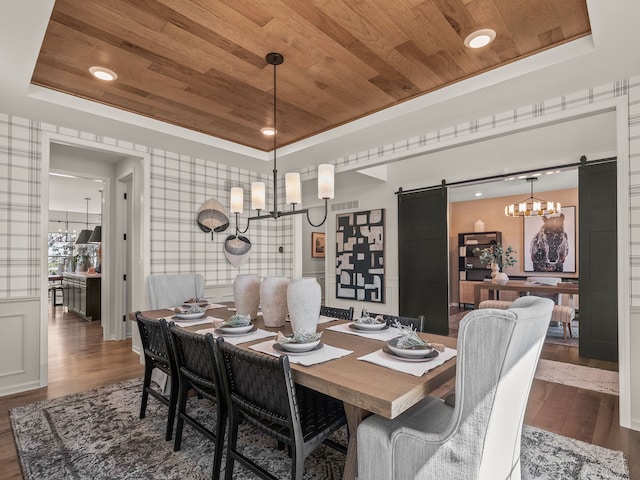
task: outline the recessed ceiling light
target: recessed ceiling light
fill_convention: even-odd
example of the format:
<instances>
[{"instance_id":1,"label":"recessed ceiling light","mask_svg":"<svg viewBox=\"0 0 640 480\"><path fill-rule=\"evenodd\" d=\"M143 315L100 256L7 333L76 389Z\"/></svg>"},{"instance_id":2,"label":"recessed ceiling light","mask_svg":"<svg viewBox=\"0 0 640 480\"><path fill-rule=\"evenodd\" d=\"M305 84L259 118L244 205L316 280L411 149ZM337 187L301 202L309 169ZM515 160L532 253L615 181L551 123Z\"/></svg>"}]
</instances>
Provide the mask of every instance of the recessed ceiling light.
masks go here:
<instances>
[{"instance_id":1,"label":"recessed ceiling light","mask_svg":"<svg viewBox=\"0 0 640 480\"><path fill-rule=\"evenodd\" d=\"M553 171L549 171L545 173L548 175L550 175L556 173Z\"/></svg>"},{"instance_id":2,"label":"recessed ceiling light","mask_svg":"<svg viewBox=\"0 0 640 480\"><path fill-rule=\"evenodd\" d=\"M109 69L102 67L97 66L93 66L88 69L92 75L97 78L104 81L112 81L117 79L118 75L113 71Z\"/></svg>"},{"instance_id":3,"label":"recessed ceiling light","mask_svg":"<svg viewBox=\"0 0 640 480\"><path fill-rule=\"evenodd\" d=\"M273 136L276 132L274 128L272 127L265 127L260 130L263 135L269 136Z\"/></svg>"},{"instance_id":4,"label":"recessed ceiling light","mask_svg":"<svg viewBox=\"0 0 640 480\"><path fill-rule=\"evenodd\" d=\"M470 34L465 38L464 43L466 47L475 49L483 47L489 44L495 39L496 33L493 29L482 29L474 32Z\"/></svg>"},{"instance_id":5,"label":"recessed ceiling light","mask_svg":"<svg viewBox=\"0 0 640 480\"><path fill-rule=\"evenodd\" d=\"M541 173L536 173L532 174L532 177L536 177L541 176Z\"/></svg>"},{"instance_id":6,"label":"recessed ceiling light","mask_svg":"<svg viewBox=\"0 0 640 480\"><path fill-rule=\"evenodd\" d=\"M477 197L479 197L483 195L481 192L477 192L473 194Z\"/></svg>"},{"instance_id":7,"label":"recessed ceiling light","mask_svg":"<svg viewBox=\"0 0 640 480\"><path fill-rule=\"evenodd\" d=\"M524 179L528 177L526 175L522 175L517 177L519 179Z\"/></svg>"}]
</instances>

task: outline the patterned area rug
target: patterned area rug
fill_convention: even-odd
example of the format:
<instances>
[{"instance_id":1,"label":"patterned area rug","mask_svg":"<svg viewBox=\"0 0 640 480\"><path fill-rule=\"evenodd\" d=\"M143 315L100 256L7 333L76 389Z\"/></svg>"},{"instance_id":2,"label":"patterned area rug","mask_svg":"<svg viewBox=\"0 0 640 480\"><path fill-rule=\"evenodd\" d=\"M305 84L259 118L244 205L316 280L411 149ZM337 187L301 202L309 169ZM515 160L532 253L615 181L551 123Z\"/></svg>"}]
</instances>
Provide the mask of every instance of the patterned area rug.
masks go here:
<instances>
[{"instance_id":1,"label":"patterned area rug","mask_svg":"<svg viewBox=\"0 0 640 480\"><path fill-rule=\"evenodd\" d=\"M166 408L150 398L146 419L138 419L141 380L135 379L99 389L16 408L9 412L25 480L98 479L185 479L198 480L211 478L213 444L185 424L181 451L173 452L173 442L164 442ZM623 453L591 445L525 425L522 442L522 478L531 480L562 479L628 479L628 469ZM238 445L243 445L245 453L264 465L278 478L289 478L290 460L283 451L278 451L274 442L244 425ZM305 480L336 480L341 478L344 461L343 454L322 446L305 461ZM233 478L241 480L258 479L255 475L236 463ZM212 418L205 400L191 399L201 418ZM344 431L339 431L336 439L342 442L346 440Z\"/></svg>"}]
</instances>

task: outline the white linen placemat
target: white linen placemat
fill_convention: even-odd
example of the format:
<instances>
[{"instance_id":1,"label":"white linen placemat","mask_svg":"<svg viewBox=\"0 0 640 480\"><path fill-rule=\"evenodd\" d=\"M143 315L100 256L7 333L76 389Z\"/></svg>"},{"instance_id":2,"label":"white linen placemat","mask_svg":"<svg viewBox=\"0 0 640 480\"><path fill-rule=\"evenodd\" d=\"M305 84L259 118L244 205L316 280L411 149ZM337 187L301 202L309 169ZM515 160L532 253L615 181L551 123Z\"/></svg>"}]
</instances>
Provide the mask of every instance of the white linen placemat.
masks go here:
<instances>
[{"instance_id":1,"label":"white linen placemat","mask_svg":"<svg viewBox=\"0 0 640 480\"><path fill-rule=\"evenodd\" d=\"M215 337L223 337L226 342L236 345L265 338L272 337L276 335L275 333L259 329L245 335L229 335L219 334L214 332L214 328L209 328L196 331L196 333L203 334L211 333Z\"/></svg>"},{"instance_id":2,"label":"white linen placemat","mask_svg":"<svg viewBox=\"0 0 640 480\"><path fill-rule=\"evenodd\" d=\"M457 350L446 347L444 352L440 352L439 356L430 361L424 362L410 362L396 359L379 350L358 358L358 360L362 360L405 373L420 377L429 371L443 364L447 361L456 356Z\"/></svg>"},{"instance_id":3,"label":"white linen placemat","mask_svg":"<svg viewBox=\"0 0 640 480\"><path fill-rule=\"evenodd\" d=\"M166 317L167 323L172 321L177 325L184 328L185 327L196 326L194 325L210 324L219 319L207 316L200 319L188 321L178 319L174 319L172 315L171 317Z\"/></svg>"},{"instance_id":4,"label":"white linen placemat","mask_svg":"<svg viewBox=\"0 0 640 480\"><path fill-rule=\"evenodd\" d=\"M226 308L230 311L235 311L233 312L237 311L236 308L232 307L228 307ZM257 314L257 316L261 316L264 314L260 311L258 311Z\"/></svg>"},{"instance_id":5,"label":"white linen placemat","mask_svg":"<svg viewBox=\"0 0 640 480\"><path fill-rule=\"evenodd\" d=\"M325 344L322 349L302 355L289 355L289 362L305 366L309 366L321 363L342 357L353 353L353 351L348 350L328 345ZM284 355L272 348L276 340L269 340L251 346L248 348L277 357Z\"/></svg>"},{"instance_id":6,"label":"white linen placemat","mask_svg":"<svg viewBox=\"0 0 640 480\"><path fill-rule=\"evenodd\" d=\"M371 332L361 331L357 331L349 327L350 323L346 323L344 324L336 325L328 328L328 330L338 331L336 332L344 333L361 336L367 338L383 341L388 341L401 335L397 328L393 327L383 331L375 331Z\"/></svg>"},{"instance_id":7,"label":"white linen placemat","mask_svg":"<svg viewBox=\"0 0 640 480\"><path fill-rule=\"evenodd\" d=\"M336 321L339 319L335 318L321 315L319 317L318 324L326 323Z\"/></svg>"},{"instance_id":8,"label":"white linen placemat","mask_svg":"<svg viewBox=\"0 0 640 480\"><path fill-rule=\"evenodd\" d=\"M320 315L318 320L317 324L321 324L336 321L340 319L336 318L330 317ZM286 321L289 322L290 322L290 318L287 314Z\"/></svg>"},{"instance_id":9,"label":"white linen placemat","mask_svg":"<svg viewBox=\"0 0 640 480\"><path fill-rule=\"evenodd\" d=\"M207 308L212 309L223 308L227 308L227 305L226 305L215 303L212 304L210 303Z\"/></svg>"}]
</instances>

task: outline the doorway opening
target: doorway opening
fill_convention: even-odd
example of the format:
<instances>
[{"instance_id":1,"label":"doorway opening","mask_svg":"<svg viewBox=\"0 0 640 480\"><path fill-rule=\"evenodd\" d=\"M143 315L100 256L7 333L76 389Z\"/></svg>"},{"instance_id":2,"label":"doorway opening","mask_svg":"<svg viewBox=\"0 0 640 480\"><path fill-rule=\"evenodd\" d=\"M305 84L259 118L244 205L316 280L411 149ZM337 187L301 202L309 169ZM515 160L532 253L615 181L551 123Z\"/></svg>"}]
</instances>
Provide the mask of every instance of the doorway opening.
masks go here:
<instances>
[{"instance_id":1,"label":"doorway opening","mask_svg":"<svg viewBox=\"0 0 640 480\"><path fill-rule=\"evenodd\" d=\"M65 285L62 289L62 299L58 291L56 299L51 299L49 291L49 268L43 273L42 306L42 351L53 363L59 355L69 355L68 351L57 352L56 336L77 334L79 347L85 337L95 339L96 335L103 341L124 340L131 336L131 328L126 316L133 307L136 290L135 282L144 282L144 262L139 258L143 250L142 203L143 166L148 159L148 155L94 142L51 135L43 138L43 190L50 193L50 205L67 198L68 206L42 209L43 224L57 224L60 214L64 219L64 227L60 222L60 232L70 232L91 229L92 234L99 224L99 244L88 243L81 245L71 242L63 252L65 258L63 262L51 267ZM124 244L125 225L120 219L128 219L126 223L131 226L134 209L139 209L140 226L128 235L129 249ZM122 178L132 198L130 209L123 209L116 199L121 190ZM127 292L124 276L134 263L142 266L128 275L130 287ZM41 370L42 384L47 385L47 363ZM96 314L88 315L89 304L97 301ZM95 192L83 193L80 184L94 188ZM81 215L81 225L71 225L75 215ZM77 182L74 186L55 187L60 182ZM78 267L79 260L86 261L86 266ZM76 304L72 306L76 293L79 297ZM90 198L88 208L84 197Z\"/></svg>"}]
</instances>

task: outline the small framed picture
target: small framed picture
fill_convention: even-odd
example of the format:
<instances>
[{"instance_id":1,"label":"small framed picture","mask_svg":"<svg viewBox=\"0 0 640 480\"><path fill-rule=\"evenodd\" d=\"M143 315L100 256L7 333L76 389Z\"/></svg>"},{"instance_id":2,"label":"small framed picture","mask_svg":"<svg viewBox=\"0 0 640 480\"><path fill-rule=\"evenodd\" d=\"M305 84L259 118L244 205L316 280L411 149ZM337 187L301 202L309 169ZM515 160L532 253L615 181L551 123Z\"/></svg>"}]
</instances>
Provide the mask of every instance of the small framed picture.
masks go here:
<instances>
[{"instance_id":1,"label":"small framed picture","mask_svg":"<svg viewBox=\"0 0 640 480\"><path fill-rule=\"evenodd\" d=\"M311 254L313 258L325 258L325 233L319 232L312 232Z\"/></svg>"}]
</instances>

